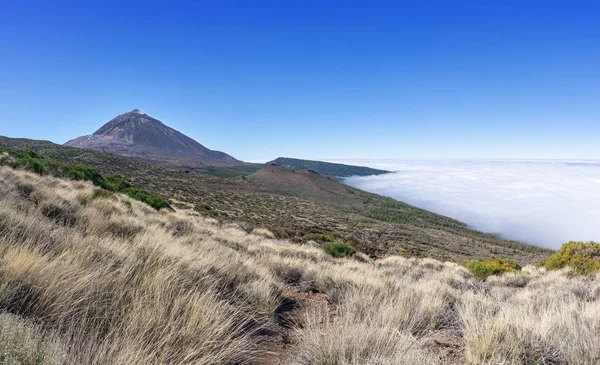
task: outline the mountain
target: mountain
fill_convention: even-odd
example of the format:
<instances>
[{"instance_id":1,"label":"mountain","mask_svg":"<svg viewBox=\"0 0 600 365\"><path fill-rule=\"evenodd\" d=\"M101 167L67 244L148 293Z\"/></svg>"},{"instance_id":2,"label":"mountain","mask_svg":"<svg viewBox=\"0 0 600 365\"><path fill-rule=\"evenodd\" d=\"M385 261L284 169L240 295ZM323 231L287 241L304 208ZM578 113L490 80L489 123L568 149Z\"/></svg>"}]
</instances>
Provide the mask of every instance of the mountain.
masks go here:
<instances>
[{"instance_id":1,"label":"mountain","mask_svg":"<svg viewBox=\"0 0 600 365\"><path fill-rule=\"evenodd\" d=\"M312 170L322 175L326 175L334 177L364 176L385 174L386 173L390 173L390 171L382 170L361 166L355 166L342 164L308 160L297 159L293 158L280 157L268 163L277 165L294 170Z\"/></svg>"},{"instance_id":2,"label":"mountain","mask_svg":"<svg viewBox=\"0 0 600 365\"><path fill-rule=\"evenodd\" d=\"M102 151L155 163L191 167L198 167L206 165L233 164L240 162L228 154L218 151L208 149L191 138L174 129L167 126L158 120L137 109L120 115L111 120L91 135L78 137L65 143L66 146Z\"/></svg>"}]
</instances>

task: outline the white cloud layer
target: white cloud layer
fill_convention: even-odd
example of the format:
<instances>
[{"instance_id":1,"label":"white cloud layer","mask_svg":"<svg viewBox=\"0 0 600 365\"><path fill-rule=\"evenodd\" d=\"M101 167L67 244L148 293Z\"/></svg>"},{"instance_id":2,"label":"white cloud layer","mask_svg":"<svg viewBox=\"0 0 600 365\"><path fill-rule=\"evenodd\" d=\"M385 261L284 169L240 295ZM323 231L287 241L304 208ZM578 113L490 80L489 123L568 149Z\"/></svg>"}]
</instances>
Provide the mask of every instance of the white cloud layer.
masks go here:
<instances>
[{"instance_id":1,"label":"white cloud layer","mask_svg":"<svg viewBox=\"0 0 600 365\"><path fill-rule=\"evenodd\" d=\"M387 196L442 214L458 219L482 231L498 233L507 238L514 239L546 247L555 248L570 240L591 240L600 241L600 161L496 160L440 160L432 161L410 160L347 160L338 162L365 165L398 171L387 175L347 178L346 183L357 188Z\"/></svg>"}]
</instances>

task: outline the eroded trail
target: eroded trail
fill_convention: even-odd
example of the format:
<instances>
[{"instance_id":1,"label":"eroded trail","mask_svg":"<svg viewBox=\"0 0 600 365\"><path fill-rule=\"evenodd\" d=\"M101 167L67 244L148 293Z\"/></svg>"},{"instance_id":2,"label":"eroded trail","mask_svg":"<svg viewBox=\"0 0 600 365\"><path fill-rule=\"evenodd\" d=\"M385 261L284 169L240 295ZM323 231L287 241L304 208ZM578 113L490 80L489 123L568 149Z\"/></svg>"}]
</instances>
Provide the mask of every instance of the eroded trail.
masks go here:
<instances>
[{"instance_id":1,"label":"eroded trail","mask_svg":"<svg viewBox=\"0 0 600 365\"><path fill-rule=\"evenodd\" d=\"M327 321L332 321L337 315L337 308L328 301L325 294L315 291L303 291L293 285L285 285L282 303L276 312L275 317L261 334L260 347L262 354L259 364L272 365L287 365L294 364L302 349L300 332L305 325L306 319L310 317L314 324L325 325ZM441 364L459 365L466 364L464 339L455 331L436 330L423 338L422 346L430 351L438 357Z\"/></svg>"},{"instance_id":2,"label":"eroded trail","mask_svg":"<svg viewBox=\"0 0 600 365\"><path fill-rule=\"evenodd\" d=\"M283 300L281 305L276 312L274 321L269 324L263 334L260 346L264 354L260 363L267 365L283 365L292 364L300 349L300 340L299 331L304 325L307 316L315 317L319 324L332 319L335 315L335 307L328 302L325 294L313 291L302 291L296 286L290 285L286 285L283 294Z\"/></svg>"}]
</instances>

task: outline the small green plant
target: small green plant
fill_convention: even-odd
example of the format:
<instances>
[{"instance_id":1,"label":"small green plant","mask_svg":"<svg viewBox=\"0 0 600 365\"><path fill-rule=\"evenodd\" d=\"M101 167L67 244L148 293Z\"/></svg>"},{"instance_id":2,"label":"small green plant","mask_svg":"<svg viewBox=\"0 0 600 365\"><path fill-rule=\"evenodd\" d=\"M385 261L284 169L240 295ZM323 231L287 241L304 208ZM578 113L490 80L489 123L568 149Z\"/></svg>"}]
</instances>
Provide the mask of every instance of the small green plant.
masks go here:
<instances>
[{"instance_id":1,"label":"small green plant","mask_svg":"<svg viewBox=\"0 0 600 365\"><path fill-rule=\"evenodd\" d=\"M93 193L92 198L95 199L99 199L103 198L110 199L115 199L115 198L114 194L110 191L104 189L98 188L96 188Z\"/></svg>"},{"instance_id":2,"label":"small green plant","mask_svg":"<svg viewBox=\"0 0 600 365\"><path fill-rule=\"evenodd\" d=\"M122 191L131 187L131 186L125 179L122 175L113 175L106 178L106 183L109 189L109 190L118 191Z\"/></svg>"},{"instance_id":3,"label":"small green plant","mask_svg":"<svg viewBox=\"0 0 600 365\"><path fill-rule=\"evenodd\" d=\"M327 235L323 234L310 234L307 236L309 240L313 240L319 242L333 242L334 240L333 238Z\"/></svg>"},{"instance_id":4,"label":"small green plant","mask_svg":"<svg viewBox=\"0 0 600 365\"><path fill-rule=\"evenodd\" d=\"M498 275L506 272L510 272L520 270L521 268L516 262L508 259L498 258L493 257L480 260L470 260L465 263L465 267L475 276L481 279L485 279L492 275Z\"/></svg>"},{"instance_id":5,"label":"small green plant","mask_svg":"<svg viewBox=\"0 0 600 365\"><path fill-rule=\"evenodd\" d=\"M134 199L145 203L158 210L162 208L166 208L170 207L167 200L159 195L147 192L138 188L128 188L123 191L125 194Z\"/></svg>"},{"instance_id":6,"label":"small green plant","mask_svg":"<svg viewBox=\"0 0 600 365\"><path fill-rule=\"evenodd\" d=\"M574 242L572 241L565 244L556 252L541 264L549 270L560 269L569 266L576 272L583 275L589 275L594 274L600 271L600 243L592 242Z\"/></svg>"},{"instance_id":7,"label":"small green plant","mask_svg":"<svg viewBox=\"0 0 600 365\"><path fill-rule=\"evenodd\" d=\"M330 242L323 245L323 248L326 253L334 257L341 258L354 255L356 252L355 248L343 242L337 241L335 242Z\"/></svg>"}]
</instances>

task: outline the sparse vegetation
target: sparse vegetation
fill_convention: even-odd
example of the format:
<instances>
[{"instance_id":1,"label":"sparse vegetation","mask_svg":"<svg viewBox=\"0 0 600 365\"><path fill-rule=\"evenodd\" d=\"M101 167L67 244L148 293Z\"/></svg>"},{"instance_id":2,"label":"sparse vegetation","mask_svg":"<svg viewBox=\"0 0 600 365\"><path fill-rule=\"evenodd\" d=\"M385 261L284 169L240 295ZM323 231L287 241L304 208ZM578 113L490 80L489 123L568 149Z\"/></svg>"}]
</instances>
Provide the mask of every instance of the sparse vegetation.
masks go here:
<instances>
[{"instance_id":1,"label":"sparse vegetation","mask_svg":"<svg viewBox=\"0 0 600 365\"><path fill-rule=\"evenodd\" d=\"M133 187L128 183L122 175L113 175L106 178L95 169L87 166L67 164L56 161L52 159L46 158L30 150L17 149L4 147L0 144L0 151L16 158L16 165L23 169L31 171L40 174L46 173L58 177L69 178L75 180L89 181L98 186L109 191L120 192L124 193L132 198L143 202L158 210L169 207L168 201L161 196L138 188ZM94 197L99 197L102 193L97 192ZM7 160L4 164L8 164Z\"/></svg>"},{"instance_id":2,"label":"sparse vegetation","mask_svg":"<svg viewBox=\"0 0 600 365\"><path fill-rule=\"evenodd\" d=\"M316 234L309 234L308 237L309 240L313 240L319 242L333 242L334 240L335 239L331 236L323 234L318 234L314 233Z\"/></svg>"},{"instance_id":3,"label":"sparse vegetation","mask_svg":"<svg viewBox=\"0 0 600 365\"><path fill-rule=\"evenodd\" d=\"M341 258L351 256L355 254L356 252L355 248L343 242L336 241L334 242L330 242L323 244L323 248L326 253L332 256L337 258Z\"/></svg>"},{"instance_id":4,"label":"sparse vegetation","mask_svg":"<svg viewBox=\"0 0 600 365\"><path fill-rule=\"evenodd\" d=\"M470 260L465 263L465 267L474 275L479 278L485 279L491 275L498 275L503 273L516 271L522 268L515 262L511 260L499 258L492 257L487 259L477 260Z\"/></svg>"},{"instance_id":5,"label":"sparse vegetation","mask_svg":"<svg viewBox=\"0 0 600 365\"><path fill-rule=\"evenodd\" d=\"M0 167L0 311L0 347L8 343L14 364L253 364L402 364L592 364L600 362L600 276L574 276L570 268L548 271L530 266L481 281L462 266L427 258L421 259L392 256L374 261L363 257L336 259L314 246L297 244L249 233L234 225L224 224L188 209L182 211L156 210L122 195L117 199L93 198L95 188L90 182L72 181ZM75 219L72 225L47 217L43 207L61 206ZM273 342L285 337L285 346ZM13 331L3 330L5 321Z\"/></svg>"},{"instance_id":6,"label":"sparse vegetation","mask_svg":"<svg viewBox=\"0 0 600 365\"><path fill-rule=\"evenodd\" d=\"M391 172L385 170L375 169L367 167L341 164L318 161L306 160L291 158L280 157L270 162L293 170L311 170L323 175L334 177L364 176L385 174Z\"/></svg>"},{"instance_id":7,"label":"sparse vegetation","mask_svg":"<svg viewBox=\"0 0 600 365\"><path fill-rule=\"evenodd\" d=\"M311 193L302 198L301 192L282 193L273 187L261 187L243 178L228 179L202 175L196 172L187 174L180 170L172 170L159 166L153 166L111 154L57 145L49 142L6 138L0 136L0 143L23 150L30 149L35 153L65 163L76 163L97 169L109 182L112 175L126 176L130 184L174 201L184 202L204 216L215 218L224 223L246 222L252 226L266 228L278 238L289 239L297 243L308 242L310 233L321 233L350 244L358 250L374 258L402 252L405 257L430 257L458 262L492 256L512 259L523 265L537 262L549 256L553 251L510 241L470 229L462 223L391 199L345 187L339 191L350 189L354 194L339 195L327 203L310 199ZM339 238L333 237L333 233L340 234ZM328 186L334 184L328 180Z\"/></svg>"},{"instance_id":8,"label":"sparse vegetation","mask_svg":"<svg viewBox=\"0 0 600 365\"><path fill-rule=\"evenodd\" d=\"M595 242L570 242L565 244L556 252L542 263L547 269L552 270L561 269L566 267L570 267L576 272L583 275L591 275L600 271L600 244Z\"/></svg>"}]
</instances>

